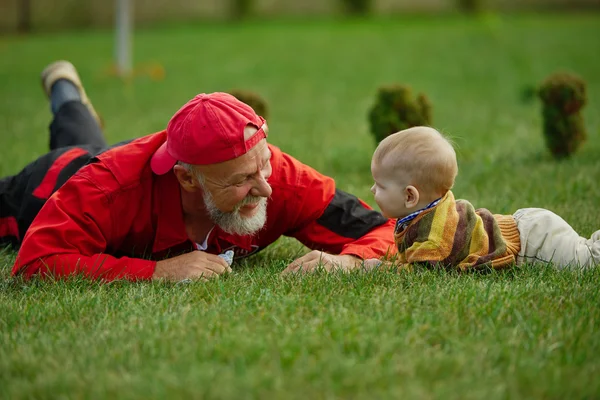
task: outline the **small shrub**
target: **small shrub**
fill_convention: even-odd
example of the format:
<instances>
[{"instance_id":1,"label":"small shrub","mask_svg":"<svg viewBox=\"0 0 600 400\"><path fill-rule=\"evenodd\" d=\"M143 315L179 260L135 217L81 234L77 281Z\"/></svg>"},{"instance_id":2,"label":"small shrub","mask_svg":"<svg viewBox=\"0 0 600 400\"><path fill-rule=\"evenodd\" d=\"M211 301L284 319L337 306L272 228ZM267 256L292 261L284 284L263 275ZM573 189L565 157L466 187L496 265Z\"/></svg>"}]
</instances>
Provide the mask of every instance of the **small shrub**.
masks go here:
<instances>
[{"instance_id":1,"label":"small shrub","mask_svg":"<svg viewBox=\"0 0 600 400\"><path fill-rule=\"evenodd\" d=\"M583 116L581 111L587 101L585 82L578 76L568 73L555 73L542 82L537 93L542 102L543 130L547 146L555 158L562 158L570 156L580 147L587 137Z\"/></svg>"},{"instance_id":2,"label":"small shrub","mask_svg":"<svg viewBox=\"0 0 600 400\"><path fill-rule=\"evenodd\" d=\"M252 107L254 111L268 121L268 107L266 101L261 96L254 92L245 90L234 89L228 92L241 101Z\"/></svg>"},{"instance_id":3,"label":"small shrub","mask_svg":"<svg viewBox=\"0 0 600 400\"><path fill-rule=\"evenodd\" d=\"M395 132L415 126L431 125L432 115L432 107L430 101L424 94L419 94L415 99L410 88L402 85L392 85L383 87L378 90L377 97L374 105L369 112L368 117L371 131L377 144L386 137Z\"/></svg>"},{"instance_id":4,"label":"small shrub","mask_svg":"<svg viewBox=\"0 0 600 400\"><path fill-rule=\"evenodd\" d=\"M252 13L254 6L254 0L230 0L230 11L232 19L242 19L248 17Z\"/></svg>"},{"instance_id":5,"label":"small shrub","mask_svg":"<svg viewBox=\"0 0 600 400\"><path fill-rule=\"evenodd\" d=\"M347 14L356 15L363 15L367 14L371 11L372 7L372 0L341 0L343 8Z\"/></svg>"},{"instance_id":6,"label":"small shrub","mask_svg":"<svg viewBox=\"0 0 600 400\"><path fill-rule=\"evenodd\" d=\"M463 12L469 14L476 14L480 13L484 11L486 6L486 0L456 0L458 8Z\"/></svg>"}]
</instances>

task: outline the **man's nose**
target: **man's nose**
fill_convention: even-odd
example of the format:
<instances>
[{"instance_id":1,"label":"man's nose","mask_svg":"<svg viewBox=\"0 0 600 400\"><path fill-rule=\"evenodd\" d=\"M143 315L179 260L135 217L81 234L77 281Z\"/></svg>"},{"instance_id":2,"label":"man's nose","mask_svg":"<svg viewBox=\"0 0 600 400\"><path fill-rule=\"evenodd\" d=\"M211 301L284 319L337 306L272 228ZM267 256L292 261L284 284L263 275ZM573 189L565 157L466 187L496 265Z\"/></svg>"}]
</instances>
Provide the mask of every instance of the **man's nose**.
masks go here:
<instances>
[{"instance_id":1,"label":"man's nose","mask_svg":"<svg viewBox=\"0 0 600 400\"><path fill-rule=\"evenodd\" d=\"M371 187L370 191L374 194L375 194L375 184Z\"/></svg>"},{"instance_id":2,"label":"man's nose","mask_svg":"<svg viewBox=\"0 0 600 400\"><path fill-rule=\"evenodd\" d=\"M272 189L268 182L267 181L260 173L256 180L256 183L251 190L250 193L254 196L269 197L272 193Z\"/></svg>"}]
</instances>

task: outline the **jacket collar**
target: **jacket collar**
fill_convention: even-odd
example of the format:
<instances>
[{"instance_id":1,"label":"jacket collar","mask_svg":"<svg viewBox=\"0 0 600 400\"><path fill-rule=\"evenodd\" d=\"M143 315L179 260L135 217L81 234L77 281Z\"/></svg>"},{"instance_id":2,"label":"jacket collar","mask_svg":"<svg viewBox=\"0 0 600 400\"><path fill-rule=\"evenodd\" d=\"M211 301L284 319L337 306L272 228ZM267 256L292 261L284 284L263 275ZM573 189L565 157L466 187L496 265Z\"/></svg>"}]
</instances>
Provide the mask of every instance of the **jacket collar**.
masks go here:
<instances>
[{"instance_id":1,"label":"jacket collar","mask_svg":"<svg viewBox=\"0 0 600 400\"><path fill-rule=\"evenodd\" d=\"M155 238L152 251L155 253L161 252L186 242L191 245L190 239L188 239L184 222L181 204L181 196L179 184L173 172L162 175L154 175L154 183L152 199L153 205L153 214L156 222L155 234Z\"/></svg>"}]
</instances>

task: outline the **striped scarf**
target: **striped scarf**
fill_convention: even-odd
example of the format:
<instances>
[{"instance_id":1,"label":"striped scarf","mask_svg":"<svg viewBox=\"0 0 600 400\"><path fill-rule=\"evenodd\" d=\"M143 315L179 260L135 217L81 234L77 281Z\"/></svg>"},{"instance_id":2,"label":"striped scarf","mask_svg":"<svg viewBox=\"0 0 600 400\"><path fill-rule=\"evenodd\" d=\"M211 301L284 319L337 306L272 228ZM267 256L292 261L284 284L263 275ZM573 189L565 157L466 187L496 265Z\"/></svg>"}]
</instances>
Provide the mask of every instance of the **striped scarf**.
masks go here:
<instances>
[{"instance_id":1,"label":"striped scarf","mask_svg":"<svg viewBox=\"0 0 600 400\"><path fill-rule=\"evenodd\" d=\"M398 233L407 227L411 221L415 218L420 214L425 211L436 206L443 198L439 198L430 203L425 207L416 211L401 219L397 221L395 229L395 233Z\"/></svg>"},{"instance_id":2,"label":"striped scarf","mask_svg":"<svg viewBox=\"0 0 600 400\"><path fill-rule=\"evenodd\" d=\"M425 263L431 265L441 265L445 267L455 267L462 270L487 266L498 268L506 266L515 262L515 256L520 248L520 243L518 230L512 216L493 215L488 209L481 209L475 210L471 203L465 200L455 201L453 194L450 190L436 206L421 212L411 220L407 228L395 234L396 243L398 247L400 260L405 263Z\"/></svg>"}]
</instances>

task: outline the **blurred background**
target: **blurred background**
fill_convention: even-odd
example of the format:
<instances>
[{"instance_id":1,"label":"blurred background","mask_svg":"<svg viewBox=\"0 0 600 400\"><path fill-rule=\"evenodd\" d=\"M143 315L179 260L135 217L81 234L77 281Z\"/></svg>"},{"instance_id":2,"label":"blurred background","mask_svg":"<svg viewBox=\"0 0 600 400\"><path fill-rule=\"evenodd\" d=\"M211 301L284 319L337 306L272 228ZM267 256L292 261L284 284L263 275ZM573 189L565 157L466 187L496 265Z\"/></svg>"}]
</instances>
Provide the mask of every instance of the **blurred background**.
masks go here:
<instances>
[{"instance_id":1,"label":"blurred background","mask_svg":"<svg viewBox=\"0 0 600 400\"><path fill-rule=\"evenodd\" d=\"M471 9L505 12L563 10L567 9L576 10L600 8L600 0L370 0L303 0L299 1L287 0L135 0L134 17L136 24L146 25L158 22L173 22L207 20L222 20L250 16L255 16L263 18L341 15L348 12L366 10L370 13L380 15L415 13L446 13ZM0 31L7 32L38 30L59 30L86 27L101 27L111 25L114 19L115 1L97 0L0 0Z\"/></svg>"}]
</instances>

